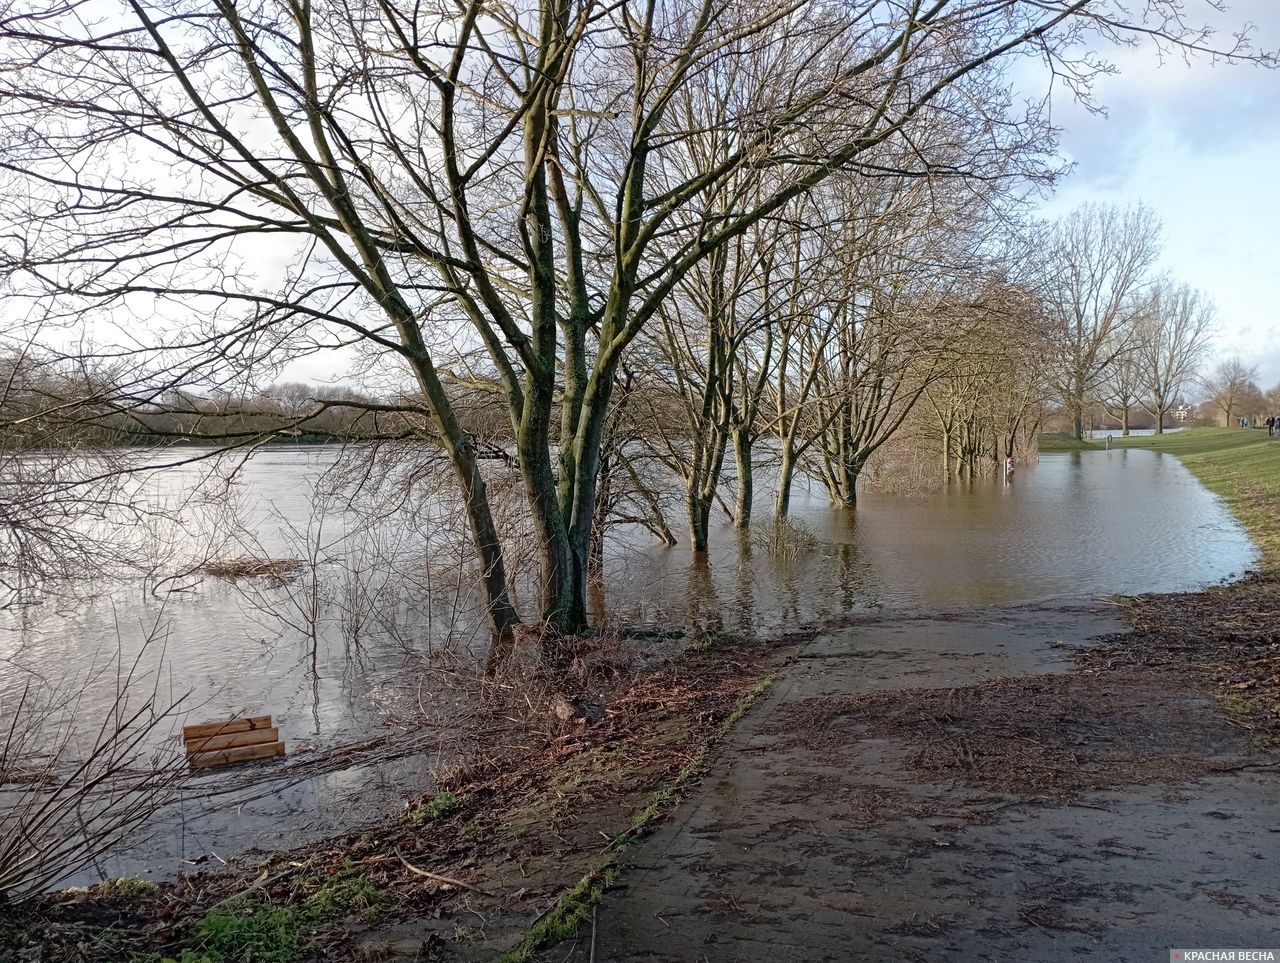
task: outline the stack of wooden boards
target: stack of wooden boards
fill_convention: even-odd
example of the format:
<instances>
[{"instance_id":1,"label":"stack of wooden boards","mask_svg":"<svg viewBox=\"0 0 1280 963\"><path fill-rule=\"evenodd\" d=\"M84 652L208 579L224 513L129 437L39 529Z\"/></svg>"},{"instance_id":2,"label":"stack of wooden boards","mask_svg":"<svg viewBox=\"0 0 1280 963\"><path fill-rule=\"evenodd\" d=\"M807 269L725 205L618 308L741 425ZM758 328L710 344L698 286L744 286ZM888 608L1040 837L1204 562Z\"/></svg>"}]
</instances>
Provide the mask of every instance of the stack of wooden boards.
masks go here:
<instances>
[{"instance_id":1,"label":"stack of wooden boards","mask_svg":"<svg viewBox=\"0 0 1280 963\"><path fill-rule=\"evenodd\" d=\"M185 726L183 732L187 758L192 768L203 768L237 762L281 756L285 755L285 744L279 738L279 730L273 725L271 715L233 719L219 722Z\"/></svg>"}]
</instances>

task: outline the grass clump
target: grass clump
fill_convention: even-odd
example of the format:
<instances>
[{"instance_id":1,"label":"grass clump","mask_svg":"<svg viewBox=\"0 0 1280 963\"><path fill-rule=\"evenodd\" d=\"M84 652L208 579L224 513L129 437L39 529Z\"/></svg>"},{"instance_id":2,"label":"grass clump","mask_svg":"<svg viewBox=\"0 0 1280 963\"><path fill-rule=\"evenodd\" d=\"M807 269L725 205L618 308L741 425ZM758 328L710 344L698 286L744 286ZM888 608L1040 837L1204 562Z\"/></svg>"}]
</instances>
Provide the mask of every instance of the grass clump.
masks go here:
<instances>
[{"instance_id":1,"label":"grass clump","mask_svg":"<svg viewBox=\"0 0 1280 963\"><path fill-rule=\"evenodd\" d=\"M153 894L158 890L158 885L153 881L129 877L121 877L98 884L95 888L100 895L111 897L117 896L122 898L135 897Z\"/></svg>"},{"instance_id":2,"label":"grass clump","mask_svg":"<svg viewBox=\"0 0 1280 963\"><path fill-rule=\"evenodd\" d=\"M212 910L196 923L196 950L200 955L197 959L218 963L251 959L257 963L293 963L301 958L306 942L309 921L305 912L293 907L251 903L237 909ZM185 952L179 963L191 963Z\"/></svg>"},{"instance_id":3,"label":"grass clump","mask_svg":"<svg viewBox=\"0 0 1280 963\"><path fill-rule=\"evenodd\" d=\"M417 824L426 824L439 820L460 810L466 802L465 797L458 796L451 792L446 791L437 794L428 801L407 811L406 816L410 822Z\"/></svg>"},{"instance_id":4,"label":"grass clump","mask_svg":"<svg viewBox=\"0 0 1280 963\"><path fill-rule=\"evenodd\" d=\"M253 899L242 899L209 910L189 927L185 940L186 945L176 957L154 955L142 958L138 963L295 963L311 954L319 928L328 922L353 915L367 921L375 918L382 904L383 894L373 882L345 871L326 880L317 890L298 905L272 905Z\"/></svg>"},{"instance_id":5,"label":"grass clump","mask_svg":"<svg viewBox=\"0 0 1280 963\"><path fill-rule=\"evenodd\" d=\"M594 908L602 898L604 893L617 879L621 872L616 857L608 857L591 870L557 901L553 909L536 922L519 944L500 958L500 963L528 963L539 948L549 942L560 942L570 939L591 919Z\"/></svg>"},{"instance_id":6,"label":"grass clump","mask_svg":"<svg viewBox=\"0 0 1280 963\"><path fill-rule=\"evenodd\" d=\"M223 908L210 910L192 925L187 946L175 956L148 955L139 959L137 963L282 963L294 963L303 957L310 936L308 916L297 908L285 906L269 906L256 901L244 900Z\"/></svg>"},{"instance_id":7,"label":"grass clump","mask_svg":"<svg viewBox=\"0 0 1280 963\"><path fill-rule=\"evenodd\" d=\"M367 921L376 917L381 906L383 894L376 884L362 877L336 876L327 881L317 892L307 899L306 907L314 917L323 920L346 916L356 916Z\"/></svg>"}]
</instances>

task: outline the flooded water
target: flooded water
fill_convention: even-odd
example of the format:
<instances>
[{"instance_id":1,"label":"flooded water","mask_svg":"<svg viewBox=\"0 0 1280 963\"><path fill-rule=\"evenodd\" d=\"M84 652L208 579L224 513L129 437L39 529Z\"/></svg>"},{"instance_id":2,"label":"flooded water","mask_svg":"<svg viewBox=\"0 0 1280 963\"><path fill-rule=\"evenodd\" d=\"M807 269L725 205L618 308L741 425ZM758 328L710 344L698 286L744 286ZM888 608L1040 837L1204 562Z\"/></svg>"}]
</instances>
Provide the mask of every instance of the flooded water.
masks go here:
<instances>
[{"instance_id":1,"label":"flooded water","mask_svg":"<svg viewBox=\"0 0 1280 963\"><path fill-rule=\"evenodd\" d=\"M755 548L743 551L735 532L726 526L717 531L706 565L654 549L617 562L610 601L658 617L665 613L717 613L731 627L752 625L777 630L873 608L945 608L1043 599L1196 589L1241 575L1257 560L1254 547L1222 501L1205 489L1174 457L1144 450L1044 454L1036 465L1020 468L1012 478L957 484L927 499L864 494L855 512L830 506L816 483L793 502L793 514L815 534L815 545L798 561L779 565Z\"/></svg>"},{"instance_id":2,"label":"flooded water","mask_svg":"<svg viewBox=\"0 0 1280 963\"><path fill-rule=\"evenodd\" d=\"M331 833L359 818L376 818L430 784L430 768L444 757L452 697L424 682L443 657L475 659L484 639L473 597L432 566L449 549L395 515L354 535L341 509L314 512L313 483L337 456L332 450L275 448L258 454L242 470L237 488L242 509L235 526L203 515L206 531L190 535L226 551L245 548L244 526L256 552L308 558L307 574L290 588L232 585L195 575L116 591L72 605L0 615L0 701L12 699L25 679L80 675L118 650L157 671L165 694L186 694L190 722L244 714L273 714L294 757L410 729L418 734L414 755L312 776L280 772L278 784L212 797L220 776L203 777L137 847L106 862L103 873L168 876L189 860ZM815 538L796 561L783 562L721 525L706 559L692 559L686 544L669 549L653 545L635 531L618 531L609 548L601 616L617 624L672 621L765 636L852 613L899 608L947 609L993 603L1193 589L1239 576L1255 562L1255 549L1219 499L1205 490L1176 459L1147 450L1048 454L1010 478L955 485L927 499L865 495L855 512L831 507L817 484L794 493L793 515ZM173 469L162 485L180 497L196 469ZM767 518L769 492L764 491L758 518ZM90 694L81 711L98 710Z\"/></svg>"}]
</instances>

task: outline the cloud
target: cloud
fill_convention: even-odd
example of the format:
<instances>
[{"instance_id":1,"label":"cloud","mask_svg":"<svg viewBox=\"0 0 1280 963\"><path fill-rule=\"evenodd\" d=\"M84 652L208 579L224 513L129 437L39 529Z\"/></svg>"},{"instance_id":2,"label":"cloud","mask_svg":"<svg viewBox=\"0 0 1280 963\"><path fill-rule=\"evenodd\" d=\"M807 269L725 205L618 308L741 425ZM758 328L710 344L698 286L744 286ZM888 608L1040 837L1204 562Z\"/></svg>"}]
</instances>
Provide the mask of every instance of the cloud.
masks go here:
<instances>
[{"instance_id":1,"label":"cloud","mask_svg":"<svg viewBox=\"0 0 1280 963\"><path fill-rule=\"evenodd\" d=\"M1154 139L1171 138L1166 146L1188 156L1245 150L1258 143L1272 140L1280 126L1280 79L1278 72L1247 63L1216 63L1206 56L1185 58L1178 52L1161 52L1150 42L1131 47L1113 47L1098 51L1116 66L1119 73L1097 79L1094 102L1105 108L1105 116L1088 112L1062 88L1055 89L1054 122L1063 129L1061 153L1076 164L1076 179L1087 181L1101 191L1114 190L1123 180L1125 171L1138 163ZM1258 27L1250 39L1255 49L1280 50L1280 5L1271 0L1248 0L1221 14L1204 3L1190 5L1189 20L1199 15L1218 31L1216 44L1229 47L1232 35L1250 21ZM1037 86L1025 69L1019 71L1031 90Z\"/></svg>"},{"instance_id":2,"label":"cloud","mask_svg":"<svg viewBox=\"0 0 1280 963\"><path fill-rule=\"evenodd\" d=\"M1275 188L1277 159L1280 155L1280 72L1244 65L1231 65L1167 58L1162 65L1149 47L1110 51L1121 72L1101 80L1097 88L1098 100L1108 106L1107 117L1093 115L1063 96L1054 104L1054 121L1063 128L1060 150L1077 165L1043 211L1053 217L1087 200L1125 204L1143 200L1163 221L1166 245L1162 266L1178 279L1205 290L1218 304L1220 332L1213 345L1215 359L1237 355L1259 365L1263 386L1280 383L1280 274L1276 270L1276 234L1280 219L1280 192ZM1273 0L1250 0L1213 19L1217 26L1255 21L1257 46L1280 49L1280 5Z\"/></svg>"}]
</instances>

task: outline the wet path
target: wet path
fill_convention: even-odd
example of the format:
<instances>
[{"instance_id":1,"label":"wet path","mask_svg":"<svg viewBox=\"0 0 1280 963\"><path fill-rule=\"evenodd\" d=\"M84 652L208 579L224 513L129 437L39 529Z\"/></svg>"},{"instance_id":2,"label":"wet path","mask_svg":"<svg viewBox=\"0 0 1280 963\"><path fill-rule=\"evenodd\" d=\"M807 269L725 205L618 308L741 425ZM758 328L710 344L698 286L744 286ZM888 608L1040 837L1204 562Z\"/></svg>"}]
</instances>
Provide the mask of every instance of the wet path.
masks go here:
<instances>
[{"instance_id":1,"label":"wet path","mask_svg":"<svg viewBox=\"0 0 1280 963\"><path fill-rule=\"evenodd\" d=\"M701 788L670 822L629 855L630 868L599 908L593 938L548 950L541 959L641 961L833 960L1164 960L1173 946L1280 946L1280 865L1272 858L1280 836L1274 817L1278 785L1274 760L1251 751L1241 731L1224 723L1212 699L1177 674L1121 671L1083 674L1072 671L1070 648L1121 628L1103 606L985 609L946 620L905 618L851 628L812 641L780 677L770 698L740 725Z\"/></svg>"}]
</instances>

